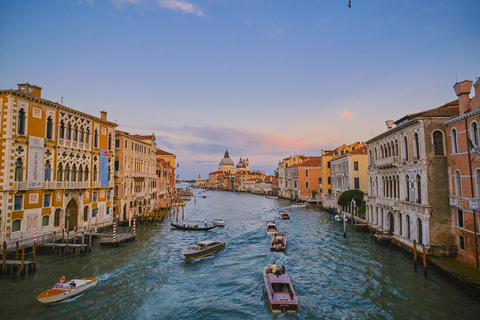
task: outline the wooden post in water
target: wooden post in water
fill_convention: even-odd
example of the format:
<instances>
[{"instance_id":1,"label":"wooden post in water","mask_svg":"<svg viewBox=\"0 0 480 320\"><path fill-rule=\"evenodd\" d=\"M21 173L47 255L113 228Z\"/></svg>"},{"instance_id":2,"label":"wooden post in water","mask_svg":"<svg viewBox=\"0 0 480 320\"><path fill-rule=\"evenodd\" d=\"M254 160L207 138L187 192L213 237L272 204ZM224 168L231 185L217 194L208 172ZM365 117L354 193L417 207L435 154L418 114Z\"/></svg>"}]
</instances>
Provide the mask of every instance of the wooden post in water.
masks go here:
<instances>
[{"instance_id":1,"label":"wooden post in water","mask_svg":"<svg viewBox=\"0 0 480 320\"><path fill-rule=\"evenodd\" d=\"M16 245L16 249L15 260L18 260L19 250L19 244L17 240Z\"/></svg>"},{"instance_id":2,"label":"wooden post in water","mask_svg":"<svg viewBox=\"0 0 480 320\"><path fill-rule=\"evenodd\" d=\"M343 236L344 236L345 239L346 237L346 216L344 212L343 220L344 232Z\"/></svg>"},{"instance_id":3,"label":"wooden post in water","mask_svg":"<svg viewBox=\"0 0 480 320\"><path fill-rule=\"evenodd\" d=\"M184 219L184 205L182 205L182 222Z\"/></svg>"},{"instance_id":4,"label":"wooden post in water","mask_svg":"<svg viewBox=\"0 0 480 320\"><path fill-rule=\"evenodd\" d=\"M424 274L424 276L427 276L427 265L426 250L425 245L422 245L423 257Z\"/></svg>"},{"instance_id":5,"label":"wooden post in water","mask_svg":"<svg viewBox=\"0 0 480 320\"><path fill-rule=\"evenodd\" d=\"M36 269L36 249L37 245L35 244L33 247L33 266L32 270L35 271Z\"/></svg>"},{"instance_id":6,"label":"wooden post in water","mask_svg":"<svg viewBox=\"0 0 480 320\"><path fill-rule=\"evenodd\" d=\"M83 230L82 235L82 244L81 253L84 254L85 252L84 246L85 240L84 242L85 238L85 233Z\"/></svg>"},{"instance_id":7,"label":"wooden post in water","mask_svg":"<svg viewBox=\"0 0 480 320\"><path fill-rule=\"evenodd\" d=\"M417 267L417 251L416 240L414 239L413 243L414 259L414 268L416 271Z\"/></svg>"},{"instance_id":8,"label":"wooden post in water","mask_svg":"<svg viewBox=\"0 0 480 320\"><path fill-rule=\"evenodd\" d=\"M69 230L67 230L66 239L66 244L65 253L68 253L69 248L68 243L69 245Z\"/></svg>"},{"instance_id":9,"label":"wooden post in water","mask_svg":"<svg viewBox=\"0 0 480 320\"><path fill-rule=\"evenodd\" d=\"M3 243L3 256L2 261L3 259L2 268L2 272L5 272L6 259L7 251L7 245L5 240Z\"/></svg>"},{"instance_id":10,"label":"wooden post in water","mask_svg":"<svg viewBox=\"0 0 480 320\"><path fill-rule=\"evenodd\" d=\"M21 273L20 273L22 276L25 275L25 265L24 261L25 257L25 247L22 248L21 263Z\"/></svg>"},{"instance_id":11,"label":"wooden post in water","mask_svg":"<svg viewBox=\"0 0 480 320\"><path fill-rule=\"evenodd\" d=\"M92 240L92 236L90 231L89 236L89 244L88 248L90 254L91 252Z\"/></svg>"},{"instance_id":12,"label":"wooden post in water","mask_svg":"<svg viewBox=\"0 0 480 320\"><path fill-rule=\"evenodd\" d=\"M55 250L56 236L56 231L54 231L53 236L53 240L52 251L54 254Z\"/></svg>"}]
</instances>

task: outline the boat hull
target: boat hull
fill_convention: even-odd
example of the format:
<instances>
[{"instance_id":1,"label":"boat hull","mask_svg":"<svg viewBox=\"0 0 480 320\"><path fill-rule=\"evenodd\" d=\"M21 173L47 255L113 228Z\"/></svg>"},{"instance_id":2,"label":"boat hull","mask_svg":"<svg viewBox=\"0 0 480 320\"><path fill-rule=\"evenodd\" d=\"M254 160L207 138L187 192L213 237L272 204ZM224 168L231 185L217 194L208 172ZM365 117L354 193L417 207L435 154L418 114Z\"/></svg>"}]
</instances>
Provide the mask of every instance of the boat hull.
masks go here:
<instances>
[{"instance_id":1,"label":"boat hull","mask_svg":"<svg viewBox=\"0 0 480 320\"><path fill-rule=\"evenodd\" d=\"M212 229L216 227L216 225L211 226L207 227L197 227L199 228L188 227L178 224L176 224L172 222L171 225L171 226L176 228L179 229L183 230L200 231L204 231Z\"/></svg>"},{"instance_id":2,"label":"boat hull","mask_svg":"<svg viewBox=\"0 0 480 320\"><path fill-rule=\"evenodd\" d=\"M272 312L293 312L297 311L298 307L298 301L297 299L289 278L287 274L285 273L279 275L273 274L269 271L271 265L267 265L264 269L263 273L265 286L267 293L269 302Z\"/></svg>"},{"instance_id":3,"label":"boat hull","mask_svg":"<svg viewBox=\"0 0 480 320\"><path fill-rule=\"evenodd\" d=\"M73 281L80 284L73 288L54 288L47 290L39 295L37 298L39 301L45 304L49 304L59 302L73 297L78 295L91 288L97 285L99 279L95 278L85 278L81 279L73 279ZM70 279L67 283L71 281Z\"/></svg>"},{"instance_id":4,"label":"boat hull","mask_svg":"<svg viewBox=\"0 0 480 320\"><path fill-rule=\"evenodd\" d=\"M197 252L190 251L188 250L183 252L183 254L186 258L191 259L199 258L207 256L219 251L225 248L226 244L224 241L223 243L213 247Z\"/></svg>"}]
</instances>

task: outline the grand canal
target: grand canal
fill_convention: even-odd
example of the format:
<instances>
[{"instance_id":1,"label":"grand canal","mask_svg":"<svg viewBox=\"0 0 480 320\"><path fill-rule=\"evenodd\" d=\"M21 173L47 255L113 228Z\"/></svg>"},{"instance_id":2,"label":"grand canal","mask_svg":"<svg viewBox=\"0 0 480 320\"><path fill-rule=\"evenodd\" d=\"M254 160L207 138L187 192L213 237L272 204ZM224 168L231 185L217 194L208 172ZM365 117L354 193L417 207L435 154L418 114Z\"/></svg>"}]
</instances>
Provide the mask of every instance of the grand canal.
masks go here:
<instances>
[{"instance_id":1,"label":"grand canal","mask_svg":"<svg viewBox=\"0 0 480 320\"><path fill-rule=\"evenodd\" d=\"M0 277L0 314L2 319L204 319L267 319L274 318L313 319L478 319L480 304L432 270L424 278L421 266L415 273L411 256L396 250L369 242L369 234L348 230L347 240L343 238L342 226L329 220L327 214L316 209L289 209L291 221L280 221L277 214L281 209L286 209L291 202L284 200L274 200L250 194L214 191L194 190L197 200L188 202L185 212L187 222L201 224L205 217L209 222L218 217L225 218L226 226L205 232L191 232L171 229L168 219L157 225L139 225L137 240L113 249L95 245L90 255L39 255L37 272L24 277ZM264 292L262 268L273 261L286 267L299 299L299 311L295 314L271 314ZM47 307L36 300L37 295L51 286L62 274L68 278L95 276L101 279L96 287L71 300ZM187 262L180 252L188 245L203 239L218 239L227 241L227 247L213 256ZM265 235L264 224L267 219L275 219L280 230L289 236L287 254L269 253L269 236Z\"/></svg>"}]
</instances>

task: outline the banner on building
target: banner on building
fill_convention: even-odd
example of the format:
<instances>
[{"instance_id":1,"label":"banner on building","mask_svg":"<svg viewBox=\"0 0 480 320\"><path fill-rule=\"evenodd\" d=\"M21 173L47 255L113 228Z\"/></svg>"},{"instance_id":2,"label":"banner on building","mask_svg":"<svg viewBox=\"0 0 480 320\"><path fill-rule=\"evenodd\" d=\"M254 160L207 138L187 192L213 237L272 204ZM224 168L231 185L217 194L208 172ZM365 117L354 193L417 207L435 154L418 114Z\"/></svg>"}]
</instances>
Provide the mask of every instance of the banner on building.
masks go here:
<instances>
[{"instance_id":1,"label":"banner on building","mask_svg":"<svg viewBox=\"0 0 480 320\"><path fill-rule=\"evenodd\" d=\"M28 157L28 175L27 180L29 189L37 189L43 187L44 173L44 163L43 159L44 149L44 138L29 136Z\"/></svg>"},{"instance_id":2,"label":"banner on building","mask_svg":"<svg viewBox=\"0 0 480 320\"><path fill-rule=\"evenodd\" d=\"M107 187L108 185L109 174L108 171L108 150L102 149L100 151L100 177L101 187Z\"/></svg>"}]
</instances>

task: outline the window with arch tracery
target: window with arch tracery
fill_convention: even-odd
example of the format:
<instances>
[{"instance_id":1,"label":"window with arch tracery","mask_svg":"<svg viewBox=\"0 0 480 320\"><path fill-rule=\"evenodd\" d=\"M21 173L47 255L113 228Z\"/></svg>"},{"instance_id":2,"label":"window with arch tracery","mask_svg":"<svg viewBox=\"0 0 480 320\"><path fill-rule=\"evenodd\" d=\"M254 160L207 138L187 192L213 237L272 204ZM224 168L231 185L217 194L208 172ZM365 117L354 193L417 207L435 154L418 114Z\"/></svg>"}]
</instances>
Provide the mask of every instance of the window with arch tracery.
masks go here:
<instances>
[{"instance_id":1,"label":"window with arch tracery","mask_svg":"<svg viewBox=\"0 0 480 320\"><path fill-rule=\"evenodd\" d=\"M51 169L50 162L47 160L45 164L45 168L44 181L51 181Z\"/></svg>"},{"instance_id":2,"label":"window with arch tracery","mask_svg":"<svg viewBox=\"0 0 480 320\"><path fill-rule=\"evenodd\" d=\"M420 159L420 153L419 140L419 136L417 132L415 132L414 135L414 139L415 153L415 157L416 159Z\"/></svg>"},{"instance_id":3,"label":"window with arch tracery","mask_svg":"<svg viewBox=\"0 0 480 320\"><path fill-rule=\"evenodd\" d=\"M51 116L50 115L47 119L46 137L48 139L52 140L53 138L53 121Z\"/></svg>"},{"instance_id":4,"label":"window with arch tracery","mask_svg":"<svg viewBox=\"0 0 480 320\"><path fill-rule=\"evenodd\" d=\"M18 115L17 132L19 135L25 135L26 119L25 112L23 108L18 111Z\"/></svg>"},{"instance_id":5,"label":"window with arch tracery","mask_svg":"<svg viewBox=\"0 0 480 320\"><path fill-rule=\"evenodd\" d=\"M59 138L62 139L65 137L65 126L63 121L64 120L60 121L59 132Z\"/></svg>"},{"instance_id":6,"label":"window with arch tracery","mask_svg":"<svg viewBox=\"0 0 480 320\"><path fill-rule=\"evenodd\" d=\"M417 203L422 203L422 192L421 183L421 179L420 175L417 175L416 178L417 195Z\"/></svg>"}]
</instances>

